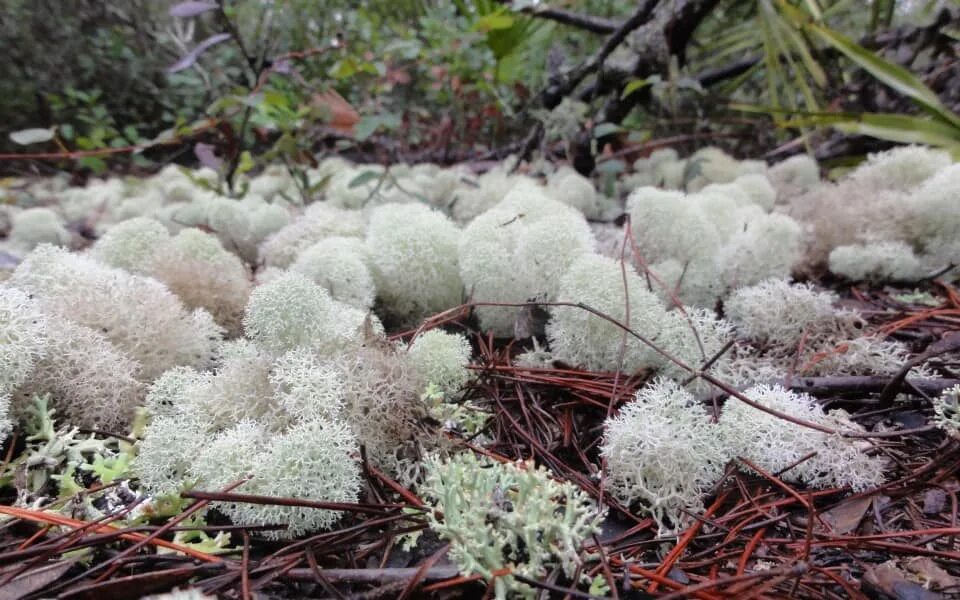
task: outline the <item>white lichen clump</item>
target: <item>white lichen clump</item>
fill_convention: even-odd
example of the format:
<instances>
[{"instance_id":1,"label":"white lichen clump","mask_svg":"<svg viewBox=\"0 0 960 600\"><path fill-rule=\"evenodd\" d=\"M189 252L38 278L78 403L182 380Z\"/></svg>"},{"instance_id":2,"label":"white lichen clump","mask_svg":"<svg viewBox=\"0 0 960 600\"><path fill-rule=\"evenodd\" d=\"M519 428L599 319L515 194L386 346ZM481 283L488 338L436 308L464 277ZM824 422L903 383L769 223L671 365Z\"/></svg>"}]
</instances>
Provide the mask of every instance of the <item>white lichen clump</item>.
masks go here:
<instances>
[{"instance_id":1,"label":"white lichen clump","mask_svg":"<svg viewBox=\"0 0 960 600\"><path fill-rule=\"evenodd\" d=\"M366 246L379 301L386 312L402 322L412 323L432 314L461 304L463 285L460 278L457 251L460 235L459 229L449 218L426 206L412 204L386 204L372 210L367 231Z\"/></svg>"},{"instance_id":2,"label":"white lichen clump","mask_svg":"<svg viewBox=\"0 0 960 600\"><path fill-rule=\"evenodd\" d=\"M278 354L300 347L309 347L328 354L343 349L359 341L362 327L367 316L365 312L334 300L327 291L299 273L288 272L254 289L247 305L243 323L247 336L268 351Z\"/></svg>"},{"instance_id":3,"label":"white lichen clump","mask_svg":"<svg viewBox=\"0 0 960 600\"><path fill-rule=\"evenodd\" d=\"M773 277L786 278L799 260L801 251L801 228L797 222L782 214L764 212L773 206L771 190L746 182L743 187L735 183L708 186L698 193L687 194L643 186L631 192L626 205L642 260L652 265L651 269L682 302L710 308L729 291ZM738 181L751 182L755 176L748 175Z\"/></svg>"},{"instance_id":4,"label":"white lichen clump","mask_svg":"<svg viewBox=\"0 0 960 600\"><path fill-rule=\"evenodd\" d=\"M702 497L722 474L726 460L708 413L694 401L693 395L670 380L657 380L638 391L634 399L623 406L618 415L607 420L601 453L607 464L607 487L618 499L627 504L640 500L662 529L669 529L668 521L676 523L683 510L697 510L701 505Z\"/></svg>"},{"instance_id":5,"label":"white lichen clump","mask_svg":"<svg viewBox=\"0 0 960 600\"><path fill-rule=\"evenodd\" d=\"M557 296L561 276L579 256L593 251L594 241L587 223L580 212L547 196L540 187L525 183L513 188L501 202L472 221L462 232L459 248L460 271L467 293L474 301L516 303L553 300ZM499 336L513 336L517 308L480 306L477 310L483 328Z\"/></svg>"},{"instance_id":6,"label":"white lichen clump","mask_svg":"<svg viewBox=\"0 0 960 600\"><path fill-rule=\"evenodd\" d=\"M546 330L551 349L557 359L593 370L634 372L642 368L661 364L662 358L654 349L623 329L617 322L628 327L651 342L657 341L667 314L659 299L647 289L646 283L633 270L632 266L597 255L589 254L578 258L561 278L557 299L564 302L582 303L611 318L613 322L582 308L574 306L553 306Z\"/></svg>"},{"instance_id":7,"label":"white lichen clump","mask_svg":"<svg viewBox=\"0 0 960 600\"><path fill-rule=\"evenodd\" d=\"M227 344L223 366L213 374L180 367L167 372L154 382L146 401L151 417L133 465L143 487L153 495L169 495L189 487L220 489L230 484L243 483L239 492L333 502L356 502L359 492L359 454L357 438L340 416L345 404L346 388L337 367L306 349L298 349L274 358L246 340ZM257 525L281 523L287 525L287 530L264 532L269 537L292 537L331 526L340 516L339 511L266 505L221 503L216 506L238 524Z\"/></svg>"},{"instance_id":8,"label":"white lichen clump","mask_svg":"<svg viewBox=\"0 0 960 600\"><path fill-rule=\"evenodd\" d=\"M831 251L828 261L830 271L853 281L868 281L872 282L889 281L915 281L923 277L926 269L914 252L912 247L902 241L876 241L860 244L838 246Z\"/></svg>"},{"instance_id":9,"label":"white lichen clump","mask_svg":"<svg viewBox=\"0 0 960 600\"><path fill-rule=\"evenodd\" d=\"M805 334L815 334L826 324L833 320L835 312L834 304L838 299L834 294L827 292L818 292L809 284L792 284L783 280L771 279L752 286L739 289L727 299L725 306L727 316L735 325L739 333L751 339L762 341L769 341L782 346L795 347Z\"/></svg>"},{"instance_id":10,"label":"white lichen clump","mask_svg":"<svg viewBox=\"0 0 960 600\"><path fill-rule=\"evenodd\" d=\"M841 434L864 431L842 411L824 412L812 398L792 392L778 386L756 386L743 393L747 398L764 407L802 422L810 423L837 433L827 433L753 407L737 398L730 398L724 407L719 424L712 423L708 414L689 392L667 380L658 380L637 392L635 399L622 407L618 415L607 420L602 452L607 464L607 478L611 491L626 504L639 500L664 530L672 530L684 521L683 513L700 507L703 495L716 483L730 461L736 461L739 468L750 471L747 461L767 473L815 487L848 487L858 492L882 484L886 467L885 459L865 453L866 448Z\"/></svg>"},{"instance_id":11,"label":"white lichen clump","mask_svg":"<svg viewBox=\"0 0 960 600\"><path fill-rule=\"evenodd\" d=\"M579 552L581 545L592 535L598 533L602 514L582 490L569 482L558 482L544 467L536 468L531 464L497 463L467 452L444 461L434 457L428 458L426 480L419 491L435 510L426 513L430 528L450 544L450 555L464 575L479 574L492 581L495 597L501 600L510 597L534 598L536 589L516 579L514 575L537 579L544 578L553 567L559 567L570 578L581 563ZM494 573L508 568L510 574L494 577Z\"/></svg>"},{"instance_id":12,"label":"white lichen clump","mask_svg":"<svg viewBox=\"0 0 960 600\"><path fill-rule=\"evenodd\" d=\"M100 332L123 352L139 363L138 378L148 382L172 366L187 365L204 368L212 364L215 357L214 350L221 336L221 330L206 311L198 309L190 313L174 294L156 280L135 275L103 265L90 258L47 245L35 249L18 267L9 280L10 284L32 294L44 312L65 318Z\"/></svg>"},{"instance_id":13,"label":"white lichen clump","mask_svg":"<svg viewBox=\"0 0 960 600\"><path fill-rule=\"evenodd\" d=\"M301 252L290 266L291 271L301 273L328 291L333 299L361 309L372 308L376 294L376 287L368 265L364 243L360 238L334 236L324 239L307 248Z\"/></svg>"},{"instance_id":14,"label":"white lichen clump","mask_svg":"<svg viewBox=\"0 0 960 600\"><path fill-rule=\"evenodd\" d=\"M29 377L38 362L44 358L47 352L47 318L24 292L0 284L0 441L6 438L13 425L9 417L11 393Z\"/></svg>"},{"instance_id":15,"label":"white lichen clump","mask_svg":"<svg viewBox=\"0 0 960 600\"><path fill-rule=\"evenodd\" d=\"M960 438L960 386L954 386L942 392L933 402L935 418L935 423L949 435Z\"/></svg>"},{"instance_id":16,"label":"white lichen clump","mask_svg":"<svg viewBox=\"0 0 960 600\"><path fill-rule=\"evenodd\" d=\"M408 357L413 367L424 381L434 385L445 394L453 394L461 389L470 379L470 373L467 367L469 363L472 350L468 340L463 335L444 332L438 329L434 329L417 336L408 349Z\"/></svg>"},{"instance_id":17,"label":"white lichen clump","mask_svg":"<svg viewBox=\"0 0 960 600\"><path fill-rule=\"evenodd\" d=\"M843 411L834 411L828 414L810 397L792 392L781 387L761 385L747 390L744 395L759 405L800 420L822 426L837 432L833 435L788 421L781 417L760 410L732 397L724 407L719 427L726 453L731 458L741 457L746 458L768 473L776 473L785 480L804 483L816 487L848 487L858 492L883 484L886 462L882 457L869 455L853 440L842 436L842 432L862 432L863 428L851 421Z\"/></svg>"},{"instance_id":18,"label":"white lichen clump","mask_svg":"<svg viewBox=\"0 0 960 600\"><path fill-rule=\"evenodd\" d=\"M55 211L45 207L35 207L20 211L12 215L11 226L8 242L11 249L18 253L26 254L41 244L50 244L58 246L66 246L70 243L71 235L64 226L61 218Z\"/></svg>"}]
</instances>

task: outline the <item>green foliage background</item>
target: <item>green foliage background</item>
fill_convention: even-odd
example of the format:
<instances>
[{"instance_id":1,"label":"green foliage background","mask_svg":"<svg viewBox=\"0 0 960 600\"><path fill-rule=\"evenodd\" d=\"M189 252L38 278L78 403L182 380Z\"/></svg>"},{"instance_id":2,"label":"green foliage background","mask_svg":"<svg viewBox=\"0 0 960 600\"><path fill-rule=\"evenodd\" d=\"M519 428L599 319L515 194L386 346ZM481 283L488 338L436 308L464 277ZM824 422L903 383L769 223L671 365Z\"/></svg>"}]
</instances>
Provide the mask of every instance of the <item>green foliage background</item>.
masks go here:
<instances>
[{"instance_id":1,"label":"green foliage background","mask_svg":"<svg viewBox=\"0 0 960 600\"><path fill-rule=\"evenodd\" d=\"M607 37L522 13L523 9L546 5L619 22L636 9L637 3L624 0L563 1L429 0L224 0L221 4L244 47L228 41L206 50L193 67L171 74L167 69L206 37L224 31L224 21L212 12L188 20L169 16L173 0L8 0L0 19L0 48L8 72L0 78L0 151L23 151L6 134L24 129L57 127L56 150L86 150L144 143L161 135L183 134L206 117L233 114L243 105L242 123L280 132L282 143L264 148L295 157L315 140L311 127L322 125L327 116L307 108L312 95L333 87L362 115L356 132L361 140L376 132L399 134L405 148L418 148L444 135L466 149L502 145L521 136L538 118L536 99L552 75L580 64L599 48ZM678 61L661 77L628 83L630 94L649 87L658 101L635 111L623 125L636 138L701 130L705 121L723 122L727 100L764 110L784 123L782 111L804 112L807 120L793 125L809 127L837 122L817 122L833 87L843 84L847 73L823 55L824 40L804 24L811 16L853 40L903 23L922 23L957 0L874 0L865 4L862 0L722 0L697 30L685 63ZM706 93L692 77L698 73L755 54L763 59L747 72ZM294 62L296 76L272 76L254 99L247 96L256 86L255 73L285 53L324 48L329 50ZM108 166L101 158L86 158L79 165L98 171ZM239 126L244 149L257 146L253 133ZM148 165L147 157L136 155L113 159Z\"/></svg>"}]
</instances>

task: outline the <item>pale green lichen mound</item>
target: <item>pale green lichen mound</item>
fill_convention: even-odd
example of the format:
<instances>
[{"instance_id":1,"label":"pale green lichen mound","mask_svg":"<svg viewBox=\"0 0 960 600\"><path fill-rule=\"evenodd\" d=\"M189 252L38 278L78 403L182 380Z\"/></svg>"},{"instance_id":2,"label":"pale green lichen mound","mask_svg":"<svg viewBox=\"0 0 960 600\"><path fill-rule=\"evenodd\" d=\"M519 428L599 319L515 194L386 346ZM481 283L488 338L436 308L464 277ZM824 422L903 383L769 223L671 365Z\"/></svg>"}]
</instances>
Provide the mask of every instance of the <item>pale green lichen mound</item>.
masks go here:
<instances>
[{"instance_id":1,"label":"pale green lichen mound","mask_svg":"<svg viewBox=\"0 0 960 600\"><path fill-rule=\"evenodd\" d=\"M170 238L170 234L164 225L154 219L143 217L137 217L117 224L109 228L106 233L95 242L90 251L91 256L107 265L138 274L148 274L153 264L158 247Z\"/></svg>"},{"instance_id":2,"label":"pale green lichen mound","mask_svg":"<svg viewBox=\"0 0 960 600\"><path fill-rule=\"evenodd\" d=\"M286 268L296 259L297 255L317 242L328 237L363 237L366 229L366 221L361 211L341 209L326 203L321 202L310 205L302 215L266 238L259 248L259 260L267 266Z\"/></svg>"},{"instance_id":3,"label":"pale green lichen mound","mask_svg":"<svg viewBox=\"0 0 960 600\"><path fill-rule=\"evenodd\" d=\"M635 273L630 265L623 265L612 259L593 254L583 256L576 260L562 277L557 297L559 301L582 303L625 325L653 343L657 342L667 314L659 299L647 289L646 282ZM616 324L579 307L556 306L551 308L552 315L546 329L552 352L557 359L593 370L606 371L622 370L631 373L641 368L659 365L663 358L651 348ZM626 314L629 296L629 323ZM623 346L622 365L620 361Z\"/></svg>"},{"instance_id":4,"label":"pale green lichen mound","mask_svg":"<svg viewBox=\"0 0 960 600\"><path fill-rule=\"evenodd\" d=\"M911 211L907 225L916 245L942 266L960 263L960 246L957 242L960 238L960 210L957 210L957 199L960 192L960 164L953 164L944 168L928 179L909 196L908 200Z\"/></svg>"},{"instance_id":5,"label":"pale green lichen mound","mask_svg":"<svg viewBox=\"0 0 960 600\"><path fill-rule=\"evenodd\" d=\"M704 494L722 474L726 461L716 430L704 408L696 403L692 394L671 380L659 379L637 391L634 399L623 406L618 415L607 420L601 453L606 462L607 489L627 505L638 500L665 532L681 524L683 510L699 510Z\"/></svg>"},{"instance_id":6,"label":"pale green lichen mound","mask_svg":"<svg viewBox=\"0 0 960 600\"><path fill-rule=\"evenodd\" d=\"M690 369L698 370L710 363L708 371L713 372L722 371L730 360L728 344L734 340L733 325L726 320L718 318L710 309L688 308L683 311L675 309L668 313L657 341L661 348L670 356L662 358L658 373L679 382L691 381L688 389L696 393L708 392L714 388L710 383L696 377ZM675 362L676 360L684 364L688 369Z\"/></svg>"},{"instance_id":7,"label":"pale green lichen mound","mask_svg":"<svg viewBox=\"0 0 960 600\"><path fill-rule=\"evenodd\" d=\"M869 155L866 161L850 174L850 179L857 184L872 189L886 189L904 191L911 190L939 171L949 166L953 162L947 151L916 145L898 147L882 152Z\"/></svg>"},{"instance_id":8,"label":"pale green lichen mound","mask_svg":"<svg viewBox=\"0 0 960 600\"><path fill-rule=\"evenodd\" d=\"M291 271L301 273L328 291L333 299L363 309L372 308L376 294L376 287L368 265L364 243L360 238L334 236L320 241L301 252L290 266Z\"/></svg>"},{"instance_id":9,"label":"pale green lichen mound","mask_svg":"<svg viewBox=\"0 0 960 600\"><path fill-rule=\"evenodd\" d=\"M820 184L820 169L815 159L805 154L800 154L788 158L770 167L768 175L775 187L794 193L798 193Z\"/></svg>"},{"instance_id":10,"label":"pale green lichen mound","mask_svg":"<svg viewBox=\"0 0 960 600\"><path fill-rule=\"evenodd\" d=\"M427 511L427 518L431 529L450 544L450 555L464 575L479 574L492 582L495 595L500 600L510 597L534 598L537 590L515 579L514 574L539 580L557 566L570 578L581 563L579 551L583 543L599 531L602 514L583 491L570 482L559 482L543 467L536 468L531 464L502 464L467 452L444 461L434 456L427 459L427 476L419 492L439 512ZM512 574L494 578L494 572L509 568Z\"/></svg>"},{"instance_id":11,"label":"pale green lichen mound","mask_svg":"<svg viewBox=\"0 0 960 600\"><path fill-rule=\"evenodd\" d=\"M697 200L698 196L689 197L682 192L665 190L651 187L643 187L636 190L628 197L626 207L631 219L632 230L638 247L645 261L653 263L668 259L686 262L713 253L722 241L721 235L712 219L704 211Z\"/></svg>"},{"instance_id":12,"label":"pale green lichen mound","mask_svg":"<svg viewBox=\"0 0 960 600\"><path fill-rule=\"evenodd\" d=\"M20 417L26 415L37 395L49 395L51 408L56 409L58 416L79 427L97 428L124 434L133 421L135 409L143 402L144 388L137 376L141 366L125 354L105 337L96 331L57 316L46 317L47 330L44 355L37 360L29 375L15 389L13 396L13 412Z\"/></svg>"},{"instance_id":13,"label":"pale green lichen mound","mask_svg":"<svg viewBox=\"0 0 960 600\"><path fill-rule=\"evenodd\" d=\"M916 256L911 246L901 241L874 241L869 243L838 246L831 251L828 261L830 271L853 281L879 282L884 281L917 281L927 273L920 259Z\"/></svg>"},{"instance_id":14,"label":"pale green lichen mound","mask_svg":"<svg viewBox=\"0 0 960 600\"><path fill-rule=\"evenodd\" d=\"M553 300L559 291L561 277L576 259L593 251L595 243L588 225L580 212L547 196L542 188L531 183L522 183L516 185L499 204L474 219L463 231L459 246L460 271L467 293L474 301L518 303ZM498 336L512 336L518 308L481 306L476 308L482 327Z\"/></svg>"},{"instance_id":15,"label":"pale green lichen mound","mask_svg":"<svg viewBox=\"0 0 960 600\"><path fill-rule=\"evenodd\" d=\"M300 347L308 347L327 353L342 349L359 341L364 323L367 316L365 312L332 299L327 291L299 273L288 272L254 289L250 296L243 322L247 336L268 351L278 354Z\"/></svg>"},{"instance_id":16,"label":"pale green lichen mound","mask_svg":"<svg viewBox=\"0 0 960 600\"><path fill-rule=\"evenodd\" d=\"M64 226L61 217L51 209L43 207L36 207L20 211L12 215L11 228L8 240L10 247L17 253L27 253L40 244L50 244L64 247L70 243L71 235Z\"/></svg>"},{"instance_id":17,"label":"pale green lichen mound","mask_svg":"<svg viewBox=\"0 0 960 600\"><path fill-rule=\"evenodd\" d=\"M157 495L174 494L189 486L218 489L252 476L239 492L323 501L356 502L359 488L358 442L347 424L338 419L345 400L345 388L337 369L306 348L299 348L274 359L246 340L225 344L223 367L212 373L183 368L171 369L155 381L145 402L151 417L132 468L146 492ZM291 537L329 526L339 518L339 512L304 508L224 504L217 507L239 525L286 524L287 530L263 533L270 538Z\"/></svg>"},{"instance_id":18,"label":"pale green lichen mound","mask_svg":"<svg viewBox=\"0 0 960 600\"><path fill-rule=\"evenodd\" d=\"M48 329L48 319L41 310L38 304L22 291L6 285L0 285L0 396L6 396L27 379L36 365L47 353Z\"/></svg>"},{"instance_id":19,"label":"pale green lichen mound","mask_svg":"<svg viewBox=\"0 0 960 600\"><path fill-rule=\"evenodd\" d=\"M434 329L417 336L408 349L408 357L414 369L425 383L434 385L445 394L453 394L461 389L470 379L470 373L467 367L469 363L472 350L469 341L461 334L448 333L439 329Z\"/></svg>"},{"instance_id":20,"label":"pale green lichen mound","mask_svg":"<svg viewBox=\"0 0 960 600\"><path fill-rule=\"evenodd\" d=\"M12 428L13 424L9 414L11 401L10 394L19 386L25 382L48 352L48 319L26 293L4 285L0 285L0 442L4 439Z\"/></svg>"},{"instance_id":21,"label":"pale green lichen mound","mask_svg":"<svg viewBox=\"0 0 960 600\"><path fill-rule=\"evenodd\" d=\"M603 206L603 198L595 189L592 182L569 166L559 167L554 173L548 175L546 189L548 194L553 198L577 209L588 219L597 219L602 216Z\"/></svg>"},{"instance_id":22,"label":"pale green lichen mound","mask_svg":"<svg viewBox=\"0 0 960 600\"><path fill-rule=\"evenodd\" d=\"M745 228L731 237L717 254L716 263L721 271L723 279L727 286L732 289L757 283L771 277L786 278L790 275L792 266L798 262L802 253L801 242L801 227L797 222L785 215L773 213L761 216L748 222Z\"/></svg>"},{"instance_id":23,"label":"pale green lichen mound","mask_svg":"<svg viewBox=\"0 0 960 600\"><path fill-rule=\"evenodd\" d=\"M154 257L149 274L163 283L190 308L202 308L209 312L216 322L231 334L239 333L244 309L252 287L247 267L235 254L227 251L216 237L197 229L184 229L159 247Z\"/></svg>"},{"instance_id":24,"label":"pale green lichen mound","mask_svg":"<svg viewBox=\"0 0 960 600\"><path fill-rule=\"evenodd\" d=\"M379 301L385 312L404 323L413 323L427 316L459 305L463 297L463 284L461 280L457 256L457 249L461 234L459 228L443 214L424 205L391 203L380 206L371 211L366 240L366 247Z\"/></svg>"},{"instance_id":25,"label":"pale green lichen mound","mask_svg":"<svg viewBox=\"0 0 960 600\"><path fill-rule=\"evenodd\" d=\"M354 503L358 500L361 482L359 459L359 449L356 438L345 423L320 419L312 419L297 423L275 438L260 455L255 457L255 477L241 488L243 492L248 493L316 501ZM287 524L287 529L263 533L269 538L290 538L330 527L343 515L339 510L248 504L239 504L226 511L228 516L237 523L245 525Z\"/></svg>"}]
</instances>

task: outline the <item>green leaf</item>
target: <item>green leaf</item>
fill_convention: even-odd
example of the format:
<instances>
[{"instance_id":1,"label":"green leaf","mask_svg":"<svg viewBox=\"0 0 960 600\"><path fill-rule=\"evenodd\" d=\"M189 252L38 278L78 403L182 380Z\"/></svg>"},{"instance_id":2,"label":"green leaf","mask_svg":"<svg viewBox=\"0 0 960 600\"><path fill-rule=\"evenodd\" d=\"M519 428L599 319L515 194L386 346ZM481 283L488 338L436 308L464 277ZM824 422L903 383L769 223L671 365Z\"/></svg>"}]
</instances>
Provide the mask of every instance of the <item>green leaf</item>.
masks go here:
<instances>
[{"instance_id":1,"label":"green leaf","mask_svg":"<svg viewBox=\"0 0 960 600\"><path fill-rule=\"evenodd\" d=\"M26 129L10 133L9 136L10 140L19 145L28 145L50 141L55 137L56 131L56 126L49 128L34 128Z\"/></svg>"},{"instance_id":2,"label":"green leaf","mask_svg":"<svg viewBox=\"0 0 960 600\"><path fill-rule=\"evenodd\" d=\"M606 122L597 124L593 129L592 132L594 138L600 138L620 132L625 130L622 127L614 123Z\"/></svg>"},{"instance_id":3,"label":"green leaf","mask_svg":"<svg viewBox=\"0 0 960 600\"><path fill-rule=\"evenodd\" d=\"M497 12L480 17L475 24L474 29L480 31L485 32L508 29L514 25L515 20L512 16L503 12Z\"/></svg>"},{"instance_id":4,"label":"green leaf","mask_svg":"<svg viewBox=\"0 0 960 600\"><path fill-rule=\"evenodd\" d=\"M375 171L369 170L359 174L350 181L348 185L349 189L359 187L380 177L382 174Z\"/></svg>"},{"instance_id":5,"label":"green leaf","mask_svg":"<svg viewBox=\"0 0 960 600\"><path fill-rule=\"evenodd\" d=\"M620 98L623 99L629 96L639 90L651 85L651 82L647 79L634 79L627 83L622 92Z\"/></svg>"},{"instance_id":6,"label":"green leaf","mask_svg":"<svg viewBox=\"0 0 960 600\"><path fill-rule=\"evenodd\" d=\"M359 141L367 140L377 129L382 128L389 130L395 129L402 124L402 120L399 114L393 113L381 113L383 114L364 116L355 126L355 138Z\"/></svg>"},{"instance_id":7,"label":"green leaf","mask_svg":"<svg viewBox=\"0 0 960 600\"><path fill-rule=\"evenodd\" d=\"M960 128L960 116L953 113L942 104L938 96L917 77L908 70L883 58L859 45L848 37L821 24L806 22L805 27L823 41L843 54L878 80L905 96L913 100L940 119ZM797 16L797 9L791 6L784 0L778 0L782 10L797 22L802 22L802 17Z\"/></svg>"},{"instance_id":8,"label":"green leaf","mask_svg":"<svg viewBox=\"0 0 960 600\"><path fill-rule=\"evenodd\" d=\"M854 133L907 144L924 144L943 148L955 154L960 148L960 130L937 120L899 114L866 113L858 115L844 115L833 117L809 117L786 121L785 126L800 127L805 124L814 125L828 125L847 133Z\"/></svg>"},{"instance_id":9,"label":"green leaf","mask_svg":"<svg viewBox=\"0 0 960 600\"><path fill-rule=\"evenodd\" d=\"M255 167L255 162L250 152L248 151L242 151L237 167L236 172L241 175L250 171Z\"/></svg>"},{"instance_id":10,"label":"green leaf","mask_svg":"<svg viewBox=\"0 0 960 600\"><path fill-rule=\"evenodd\" d=\"M89 169L98 175L104 173L107 169L107 164L102 158L89 156L87 157L83 157L78 160L78 164L82 167Z\"/></svg>"},{"instance_id":11,"label":"green leaf","mask_svg":"<svg viewBox=\"0 0 960 600\"><path fill-rule=\"evenodd\" d=\"M794 115L792 119L778 121L779 126L793 128L816 127L832 127L848 133L855 133L897 142L923 144L944 148L956 156L960 150L960 129L937 119L898 114L878 113L841 113L793 111L784 109L740 104L732 104L731 109L752 113L760 113L774 115Z\"/></svg>"},{"instance_id":12,"label":"green leaf","mask_svg":"<svg viewBox=\"0 0 960 600\"><path fill-rule=\"evenodd\" d=\"M612 159L610 160L605 160L597 165L596 172L603 174L619 174L626 171L626 163L619 159Z\"/></svg>"}]
</instances>

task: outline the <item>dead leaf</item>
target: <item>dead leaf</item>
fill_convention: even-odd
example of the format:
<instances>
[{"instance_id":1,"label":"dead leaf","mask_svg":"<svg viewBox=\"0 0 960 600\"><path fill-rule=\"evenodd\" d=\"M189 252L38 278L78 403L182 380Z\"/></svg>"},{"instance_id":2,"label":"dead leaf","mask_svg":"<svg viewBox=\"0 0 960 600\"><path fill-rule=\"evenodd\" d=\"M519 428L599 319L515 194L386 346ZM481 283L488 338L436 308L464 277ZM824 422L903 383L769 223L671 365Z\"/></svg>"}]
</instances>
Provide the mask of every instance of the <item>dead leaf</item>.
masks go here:
<instances>
[{"instance_id":1,"label":"dead leaf","mask_svg":"<svg viewBox=\"0 0 960 600\"><path fill-rule=\"evenodd\" d=\"M865 514L872 502L872 497L868 496L866 497L860 497L845 501L820 515L822 521L828 524L834 534L841 535L854 531L862 520Z\"/></svg>"},{"instance_id":2,"label":"dead leaf","mask_svg":"<svg viewBox=\"0 0 960 600\"><path fill-rule=\"evenodd\" d=\"M325 124L331 128L347 135L354 135L354 126L360 121L360 117L356 110L340 95L334 89L330 89L322 93L314 94L311 103L315 106L320 107L329 112L329 121Z\"/></svg>"},{"instance_id":3,"label":"dead leaf","mask_svg":"<svg viewBox=\"0 0 960 600\"><path fill-rule=\"evenodd\" d=\"M58 580L75 564L77 560L65 560L45 565L31 570L17 577L8 583L0 587L0 600L16 600L41 590L48 585ZM22 562L2 570L7 573L24 566Z\"/></svg>"},{"instance_id":4,"label":"dead leaf","mask_svg":"<svg viewBox=\"0 0 960 600\"><path fill-rule=\"evenodd\" d=\"M864 584L876 591L898 600L939 600L942 596L925 588L921 585L909 579L907 575L899 568L894 560L890 560L881 564L868 567L864 573L863 578Z\"/></svg>"},{"instance_id":5,"label":"dead leaf","mask_svg":"<svg viewBox=\"0 0 960 600\"><path fill-rule=\"evenodd\" d=\"M904 567L913 574L914 574L921 584L928 585L938 590L951 589L956 590L960 585L960 579L951 575L937 564L931 557L913 557L908 559L904 563Z\"/></svg>"},{"instance_id":6,"label":"dead leaf","mask_svg":"<svg viewBox=\"0 0 960 600\"><path fill-rule=\"evenodd\" d=\"M947 495L944 490L937 488L932 488L925 491L922 511L926 515L936 515L942 512L946 505Z\"/></svg>"}]
</instances>

